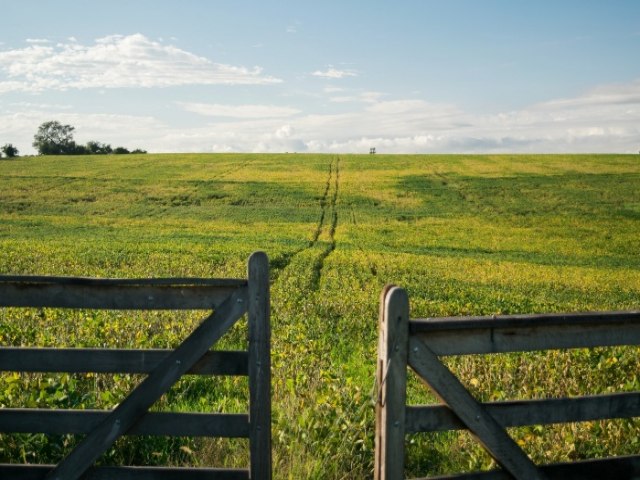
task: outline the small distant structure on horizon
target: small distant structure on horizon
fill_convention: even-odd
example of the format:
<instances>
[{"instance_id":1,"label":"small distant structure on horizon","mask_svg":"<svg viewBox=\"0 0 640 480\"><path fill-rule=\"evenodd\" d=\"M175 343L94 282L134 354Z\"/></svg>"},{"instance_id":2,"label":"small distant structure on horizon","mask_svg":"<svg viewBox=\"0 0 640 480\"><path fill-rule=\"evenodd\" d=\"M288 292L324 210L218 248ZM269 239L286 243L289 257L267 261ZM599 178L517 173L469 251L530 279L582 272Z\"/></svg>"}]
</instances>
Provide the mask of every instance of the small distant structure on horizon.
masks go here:
<instances>
[{"instance_id":1,"label":"small distant structure on horizon","mask_svg":"<svg viewBox=\"0 0 640 480\"><path fill-rule=\"evenodd\" d=\"M369 153L370 154L376 154L376 149L375 147L371 147Z\"/></svg>"}]
</instances>

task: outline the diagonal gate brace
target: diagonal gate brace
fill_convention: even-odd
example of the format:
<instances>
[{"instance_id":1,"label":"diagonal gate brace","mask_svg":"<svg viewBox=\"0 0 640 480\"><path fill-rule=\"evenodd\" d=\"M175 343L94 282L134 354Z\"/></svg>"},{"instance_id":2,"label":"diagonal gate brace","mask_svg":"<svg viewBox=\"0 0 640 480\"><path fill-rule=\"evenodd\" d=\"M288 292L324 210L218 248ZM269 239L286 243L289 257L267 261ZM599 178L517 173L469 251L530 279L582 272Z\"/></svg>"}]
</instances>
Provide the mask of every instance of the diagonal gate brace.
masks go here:
<instances>
[{"instance_id":1,"label":"diagonal gate brace","mask_svg":"<svg viewBox=\"0 0 640 480\"><path fill-rule=\"evenodd\" d=\"M247 286L235 291L209 316L169 355L90 433L44 478L48 480L78 480L106 450L110 448L118 437L126 433L171 386L197 362L226 331L247 311L248 295Z\"/></svg>"},{"instance_id":2,"label":"diagonal gate brace","mask_svg":"<svg viewBox=\"0 0 640 480\"><path fill-rule=\"evenodd\" d=\"M418 338L411 336L409 342L409 364L445 404L449 406L469 430L496 461L517 480L546 480L546 477L512 439L505 430L467 390L458 379L438 358L433 351Z\"/></svg>"}]
</instances>

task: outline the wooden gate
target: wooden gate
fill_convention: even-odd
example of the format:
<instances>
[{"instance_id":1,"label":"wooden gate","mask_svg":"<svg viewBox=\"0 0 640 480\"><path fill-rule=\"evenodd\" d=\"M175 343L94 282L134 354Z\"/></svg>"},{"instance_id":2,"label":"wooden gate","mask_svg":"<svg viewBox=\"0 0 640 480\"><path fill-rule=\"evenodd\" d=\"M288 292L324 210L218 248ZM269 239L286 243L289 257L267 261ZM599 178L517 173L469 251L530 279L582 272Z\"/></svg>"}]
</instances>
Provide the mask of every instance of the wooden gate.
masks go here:
<instances>
[{"instance_id":1,"label":"wooden gate","mask_svg":"<svg viewBox=\"0 0 640 480\"><path fill-rule=\"evenodd\" d=\"M28 409L0 409L0 432L20 432L57 434L68 433L85 435L76 447L56 465L0 465L0 479L53 479L57 480L92 479L271 479L270 323L268 260L263 252L255 252L248 261L248 279L151 279L133 280L8 276L0 277L0 307L37 307L103 309L180 310L203 309L214 311L174 350L60 349L2 347L0 351L0 371L53 372L144 373L149 375L112 411ZM147 435L224 437L249 438L249 469L145 467L136 466L94 467L94 463L121 435ZM211 375L249 375L249 414L173 413L148 413L148 409L184 374ZM211 351L211 347L246 313L248 313L248 350L239 352Z\"/></svg>"},{"instance_id":2,"label":"wooden gate","mask_svg":"<svg viewBox=\"0 0 640 480\"><path fill-rule=\"evenodd\" d=\"M409 298L402 288L386 287L381 296L377 374L379 390L376 409L376 443L375 476L376 480L395 480L404 478L405 433L468 429L503 469L489 472L460 474L440 478L489 480L506 479L623 479L640 478L640 455L607 458L540 466L535 465L505 431L505 427L633 417L640 416L640 392L553 399L480 403L466 389L447 367L439 361L438 356L496 353L640 344L640 311L620 312L419 319L409 320ZM406 406L406 378L408 364L445 405Z\"/></svg>"}]
</instances>

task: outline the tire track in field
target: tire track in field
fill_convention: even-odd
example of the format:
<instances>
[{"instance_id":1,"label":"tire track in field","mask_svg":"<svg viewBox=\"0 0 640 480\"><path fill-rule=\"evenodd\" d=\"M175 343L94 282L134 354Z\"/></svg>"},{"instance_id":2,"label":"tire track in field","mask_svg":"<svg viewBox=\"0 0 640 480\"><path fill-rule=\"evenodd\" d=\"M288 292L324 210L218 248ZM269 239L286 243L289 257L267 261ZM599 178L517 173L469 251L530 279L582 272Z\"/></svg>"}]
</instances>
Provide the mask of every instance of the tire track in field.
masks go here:
<instances>
[{"instance_id":1,"label":"tire track in field","mask_svg":"<svg viewBox=\"0 0 640 480\"><path fill-rule=\"evenodd\" d=\"M270 265L273 276L273 280L276 280L279 276L289 265L293 259L295 257L305 251L312 248L317 244L319 236L322 233L324 221L326 216L326 206L333 174L333 159L329 165L328 176L323 194L320 200L320 204L321 210L320 217L311 239L308 243L308 245L288 253L285 253L275 258L270 259Z\"/></svg>"},{"instance_id":2,"label":"tire track in field","mask_svg":"<svg viewBox=\"0 0 640 480\"><path fill-rule=\"evenodd\" d=\"M313 271L310 286L313 291L318 290L322 273L326 259L335 249L336 245L335 234L338 224L337 202L340 184L340 156L335 161L335 171L333 185L330 176L328 182L328 187L325 192L325 196L329 194L330 189L333 187L332 193L328 207L331 219L329 230L329 241L325 249L316 259L313 266ZM326 216L327 210L326 200L322 219Z\"/></svg>"},{"instance_id":3,"label":"tire track in field","mask_svg":"<svg viewBox=\"0 0 640 480\"><path fill-rule=\"evenodd\" d=\"M280 256L271 260L272 271L274 275L273 280L277 280L280 275L291 263L295 257L306 253L311 250L319 248L324 241L320 240L322 234L327 231L329 240L326 246L312 261L311 273L308 278L307 289L313 291L318 289L322 270L327 257L336 247L335 234L338 224L338 215L336 205L338 197L340 177L340 158L338 157L329 164L326 184L320 202L321 211L317 225L307 246ZM330 223L327 230L327 222L330 218Z\"/></svg>"},{"instance_id":4,"label":"tire track in field","mask_svg":"<svg viewBox=\"0 0 640 480\"><path fill-rule=\"evenodd\" d=\"M249 159L241 163L228 168L217 174L213 175L210 179L215 180L221 179L227 176L237 172L243 169L249 165L253 161Z\"/></svg>"},{"instance_id":5,"label":"tire track in field","mask_svg":"<svg viewBox=\"0 0 640 480\"><path fill-rule=\"evenodd\" d=\"M325 218L327 211L327 201L330 189L331 189L331 183L333 175L333 160L329 166L329 171L325 189L320 201L321 211L320 218L318 224L311 241L310 240L309 247L310 247L317 243L319 237L322 232Z\"/></svg>"}]
</instances>

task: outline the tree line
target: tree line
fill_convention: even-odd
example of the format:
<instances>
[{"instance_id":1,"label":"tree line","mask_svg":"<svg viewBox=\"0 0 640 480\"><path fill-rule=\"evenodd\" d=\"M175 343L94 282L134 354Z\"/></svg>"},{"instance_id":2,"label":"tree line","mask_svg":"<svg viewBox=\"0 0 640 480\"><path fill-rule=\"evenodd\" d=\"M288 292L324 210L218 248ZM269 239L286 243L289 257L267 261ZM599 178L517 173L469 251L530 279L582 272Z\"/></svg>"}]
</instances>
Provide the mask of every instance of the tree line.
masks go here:
<instances>
[{"instance_id":1,"label":"tree line","mask_svg":"<svg viewBox=\"0 0 640 480\"><path fill-rule=\"evenodd\" d=\"M39 155L82 155L105 154L143 154L148 152L138 148L131 150L124 147L118 147L112 148L109 144L96 141L89 141L84 145L76 143L73 138L74 127L70 125L64 125L56 120L45 122L39 126L38 130L34 136L33 146L37 151ZM0 148L0 158L3 153L5 157L10 158L18 156L19 152L16 147L9 143Z\"/></svg>"}]
</instances>

